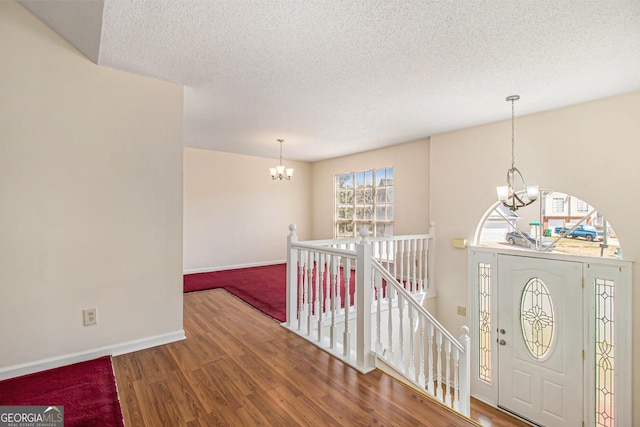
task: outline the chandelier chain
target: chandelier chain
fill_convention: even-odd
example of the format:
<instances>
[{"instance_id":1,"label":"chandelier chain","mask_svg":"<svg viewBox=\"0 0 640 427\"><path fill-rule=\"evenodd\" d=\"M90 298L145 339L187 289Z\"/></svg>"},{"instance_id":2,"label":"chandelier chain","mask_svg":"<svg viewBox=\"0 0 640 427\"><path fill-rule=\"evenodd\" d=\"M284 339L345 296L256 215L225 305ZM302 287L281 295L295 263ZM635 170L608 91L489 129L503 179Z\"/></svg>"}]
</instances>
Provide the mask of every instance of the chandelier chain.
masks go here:
<instances>
[{"instance_id":1,"label":"chandelier chain","mask_svg":"<svg viewBox=\"0 0 640 427\"><path fill-rule=\"evenodd\" d=\"M512 118L511 122L512 126L512 147L511 166L512 170L515 166L515 153L514 155L515 147L515 121L514 104L516 99L512 98L511 97L512 111Z\"/></svg>"}]
</instances>

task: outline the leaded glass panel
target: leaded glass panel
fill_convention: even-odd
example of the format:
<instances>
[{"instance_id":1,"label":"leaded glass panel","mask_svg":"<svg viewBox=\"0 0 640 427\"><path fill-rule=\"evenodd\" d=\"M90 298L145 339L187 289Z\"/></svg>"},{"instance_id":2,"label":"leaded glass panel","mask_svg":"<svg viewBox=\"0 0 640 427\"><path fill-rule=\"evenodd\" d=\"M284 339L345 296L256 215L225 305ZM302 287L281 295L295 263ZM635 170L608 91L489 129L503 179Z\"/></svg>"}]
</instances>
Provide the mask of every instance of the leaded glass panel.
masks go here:
<instances>
[{"instance_id":1,"label":"leaded glass panel","mask_svg":"<svg viewBox=\"0 0 640 427\"><path fill-rule=\"evenodd\" d=\"M479 369L479 379L490 383L492 382L491 359L491 347L492 343L491 338L491 264L478 263L478 290L479 312Z\"/></svg>"},{"instance_id":2,"label":"leaded glass panel","mask_svg":"<svg viewBox=\"0 0 640 427\"><path fill-rule=\"evenodd\" d=\"M534 277L527 282L522 291L520 309L520 321L524 341L531 356L538 360L546 358L549 354L552 348L556 326L556 317L552 299L549 290L541 279Z\"/></svg>"},{"instance_id":3,"label":"leaded glass panel","mask_svg":"<svg viewBox=\"0 0 640 427\"><path fill-rule=\"evenodd\" d=\"M595 377L596 401L596 426L611 427L615 426L615 332L614 312L615 308L615 281L597 278L595 282L595 319L596 325L595 330L596 334L595 359L596 368Z\"/></svg>"}]
</instances>

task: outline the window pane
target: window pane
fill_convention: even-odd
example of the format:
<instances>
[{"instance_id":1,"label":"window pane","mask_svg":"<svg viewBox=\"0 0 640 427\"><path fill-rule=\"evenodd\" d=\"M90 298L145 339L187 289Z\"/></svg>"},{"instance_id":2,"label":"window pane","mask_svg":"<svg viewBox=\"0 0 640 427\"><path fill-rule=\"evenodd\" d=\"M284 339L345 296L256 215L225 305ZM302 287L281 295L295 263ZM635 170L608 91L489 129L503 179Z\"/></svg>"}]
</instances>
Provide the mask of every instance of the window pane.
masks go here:
<instances>
[{"instance_id":1,"label":"window pane","mask_svg":"<svg viewBox=\"0 0 640 427\"><path fill-rule=\"evenodd\" d=\"M373 185L373 171L366 171L365 174L365 186L370 187L374 186Z\"/></svg>"},{"instance_id":2,"label":"window pane","mask_svg":"<svg viewBox=\"0 0 640 427\"><path fill-rule=\"evenodd\" d=\"M353 235L353 223L351 222L338 222L338 237L352 237Z\"/></svg>"},{"instance_id":3,"label":"window pane","mask_svg":"<svg viewBox=\"0 0 640 427\"><path fill-rule=\"evenodd\" d=\"M553 198L552 201L552 212L555 213L562 213L564 210L564 199L562 198Z\"/></svg>"},{"instance_id":4,"label":"window pane","mask_svg":"<svg viewBox=\"0 0 640 427\"><path fill-rule=\"evenodd\" d=\"M368 204L372 204L373 202L373 198L374 190L371 188L366 188L364 191L364 203Z\"/></svg>"},{"instance_id":5,"label":"window pane","mask_svg":"<svg viewBox=\"0 0 640 427\"><path fill-rule=\"evenodd\" d=\"M338 209L338 219L341 220L352 220L354 211L353 207L341 207L339 208Z\"/></svg>"},{"instance_id":6,"label":"window pane","mask_svg":"<svg viewBox=\"0 0 640 427\"><path fill-rule=\"evenodd\" d=\"M376 202L378 203L382 203L386 202L386 188L377 188L376 191Z\"/></svg>"},{"instance_id":7,"label":"window pane","mask_svg":"<svg viewBox=\"0 0 640 427\"><path fill-rule=\"evenodd\" d=\"M388 203L392 203L393 201L393 187L387 187L386 193L387 197L387 201Z\"/></svg>"},{"instance_id":8,"label":"window pane","mask_svg":"<svg viewBox=\"0 0 640 427\"><path fill-rule=\"evenodd\" d=\"M386 210L385 206L377 206L376 209L376 220L379 221L383 221L386 219L385 210Z\"/></svg>"},{"instance_id":9,"label":"window pane","mask_svg":"<svg viewBox=\"0 0 640 427\"><path fill-rule=\"evenodd\" d=\"M355 214L355 219L364 219L364 207L357 207L355 210L356 216Z\"/></svg>"},{"instance_id":10,"label":"window pane","mask_svg":"<svg viewBox=\"0 0 640 427\"><path fill-rule=\"evenodd\" d=\"M359 172L355 174L356 178L356 188L360 188L364 187L365 183L365 172Z\"/></svg>"},{"instance_id":11,"label":"window pane","mask_svg":"<svg viewBox=\"0 0 640 427\"><path fill-rule=\"evenodd\" d=\"M371 206L366 206L364 209L364 219L368 220L372 220L373 218L373 207Z\"/></svg>"},{"instance_id":12,"label":"window pane","mask_svg":"<svg viewBox=\"0 0 640 427\"><path fill-rule=\"evenodd\" d=\"M365 190L363 189L359 189L357 190L356 191L356 204L364 204L365 202Z\"/></svg>"},{"instance_id":13,"label":"window pane","mask_svg":"<svg viewBox=\"0 0 640 427\"><path fill-rule=\"evenodd\" d=\"M353 190L343 190L338 192L338 203L341 204L353 204Z\"/></svg>"},{"instance_id":14,"label":"window pane","mask_svg":"<svg viewBox=\"0 0 640 427\"><path fill-rule=\"evenodd\" d=\"M353 178L351 173L347 174L345 174L337 175L337 183L339 188L353 188Z\"/></svg>"},{"instance_id":15,"label":"window pane","mask_svg":"<svg viewBox=\"0 0 640 427\"><path fill-rule=\"evenodd\" d=\"M393 221L393 205L388 205L386 211L387 218L385 218L389 221Z\"/></svg>"},{"instance_id":16,"label":"window pane","mask_svg":"<svg viewBox=\"0 0 640 427\"><path fill-rule=\"evenodd\" d=\"M581 213L587 213L588 211L589 205L585 202L581 200L578 200L577 203L577 211Z\"/></svg>"}]
</instances>

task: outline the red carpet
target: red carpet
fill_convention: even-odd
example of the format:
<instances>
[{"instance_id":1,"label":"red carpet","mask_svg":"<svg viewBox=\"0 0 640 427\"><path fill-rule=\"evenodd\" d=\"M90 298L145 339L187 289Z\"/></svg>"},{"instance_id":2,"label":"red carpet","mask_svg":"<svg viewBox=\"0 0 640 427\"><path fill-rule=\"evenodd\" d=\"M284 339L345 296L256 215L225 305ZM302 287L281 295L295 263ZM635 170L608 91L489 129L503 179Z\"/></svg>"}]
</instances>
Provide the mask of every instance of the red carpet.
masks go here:
<instances>
[{"instance_id":1,"label":"red carpet","mask_svg":"<svg viewBox=\"0 0 640 427\"><path fill-rule=\"evenodd\" d=\"M106 356L100 358L6 380L0 381L0 405L5 406L64 406L64 427L124 427L123 419L110 357Z\"/></svg>"},{"instance_id":2,"label":"red carpet","mask_svg":"<svg viewBox=\"0 0 640 427\"><path fill-rule=\"evenodd\" d=\"M265 266L184 275L183 289L185 293L210 289L223 288L265 314L281 322L286 321L286 264L278 264ZM350 277L351 288L350 294L353 299L355 288L355 274ZM342 284L340 292L344 304L344 285ZM312 295L316 292L312 289ZM342 272L340 275L342 280Z\"/></svg>"},{"instance_id":3,"label":"red carpet","mask_svg":"<svg viewBox=\"0 0 640 427\"><path fill-rule=\"evenodd\" d=\"M247 303L271 317L281 322L286 321L286 264L272 265L184 275L184 293L211 289L222 288L233 294Z\"/></svg>"}]
</instances>

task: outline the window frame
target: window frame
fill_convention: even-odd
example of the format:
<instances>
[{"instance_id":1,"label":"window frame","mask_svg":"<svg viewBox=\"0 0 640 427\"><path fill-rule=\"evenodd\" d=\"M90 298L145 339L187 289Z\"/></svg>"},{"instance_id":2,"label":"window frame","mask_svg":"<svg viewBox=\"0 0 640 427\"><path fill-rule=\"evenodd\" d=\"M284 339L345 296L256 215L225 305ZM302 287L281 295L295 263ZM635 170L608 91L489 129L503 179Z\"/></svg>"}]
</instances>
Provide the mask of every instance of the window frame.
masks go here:
<instances>
[{"instance_id":1,"label":"window frame","mask_svg":"<svg viewBox=\"0 0 640 427\"><path fill-rule=\"evenodd\" d=\"M358 237L358 227L363 225L369 227L370 236L392 236L394 223L393 214L394 207L393 194L394 167L390 166L379 168L338 173L334 175L334 239ZM351 183L350 186L343 187L339 185L341 179ZM384 208L384 219L379 219L379 208ZM384 190L384 201L379 201L380 190ZM343 208L347 214L340 215ZM341 232L341 224L346 225ZM346 189L351 188L351 196L349 193ZM384 175L380 176L381 171Z\"/></svg>"}]
</instances>

